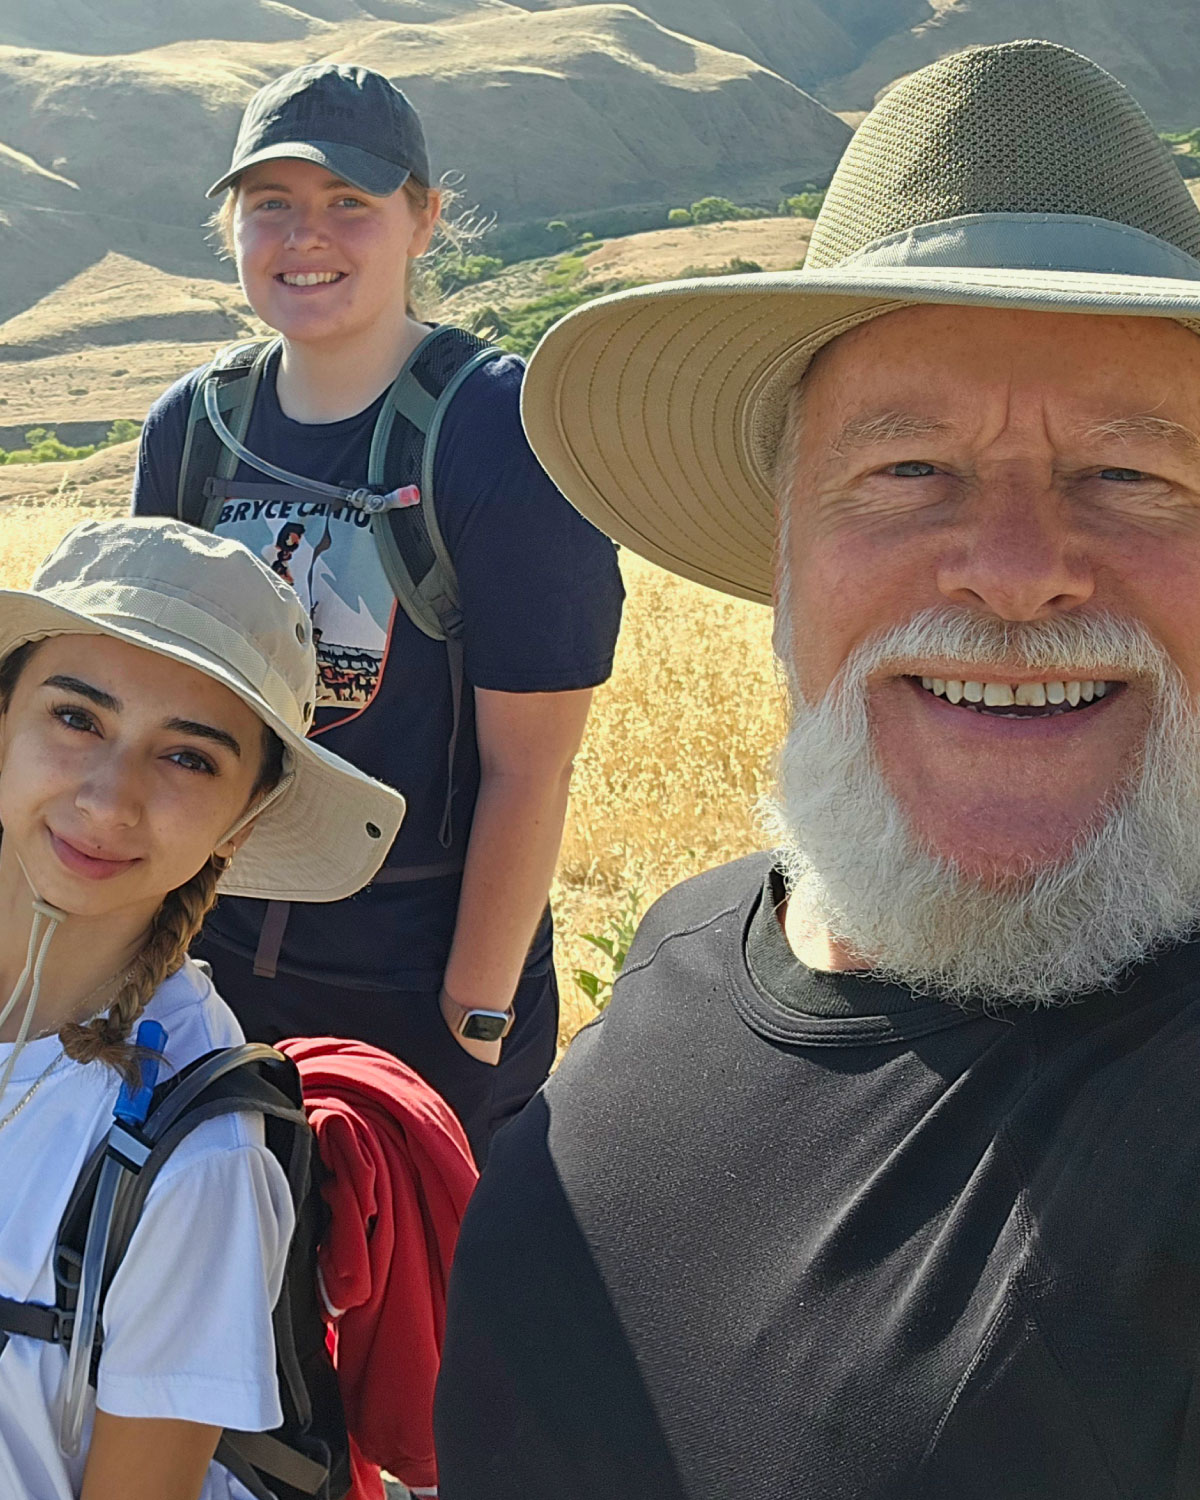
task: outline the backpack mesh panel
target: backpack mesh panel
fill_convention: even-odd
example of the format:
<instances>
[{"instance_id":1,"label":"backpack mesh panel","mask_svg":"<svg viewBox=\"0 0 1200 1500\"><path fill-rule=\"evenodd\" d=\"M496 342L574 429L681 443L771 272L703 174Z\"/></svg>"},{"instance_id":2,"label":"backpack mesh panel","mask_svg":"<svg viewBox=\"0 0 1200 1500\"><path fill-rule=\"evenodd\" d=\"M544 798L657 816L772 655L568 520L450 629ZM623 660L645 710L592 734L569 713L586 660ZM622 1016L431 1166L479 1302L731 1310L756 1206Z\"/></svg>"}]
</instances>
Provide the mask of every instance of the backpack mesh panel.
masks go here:
<instances>
[{"instance_id":1,"label":"backpack mesh panel","mask_svg":"<svg viewBox=\"0 0 1200 1500\"><path fill-rule=\"evenodd\" d=\"M898 83L860 127L839 164L811 241L806 267L813 270L834 265L875 241L917 225L963 215L1004 212L1085 215L1132 225L1200 258L1200 213L1170 155L1132 95L1104 69L1070 49L1037 40L968 49L923 69Z\"/></svg>"},{"instance_id":2,"label":"backpack mesh panel","mask_svg":"<svg viewBox=\"0 0 1200 1500\"><path fill-rule=\"evenodd\" d=\"M463 363L486 346L485 342L465 330L446 327L421 355L413 369L422 384L435 395L440 394Z\"/></svg>"}]
</instances>

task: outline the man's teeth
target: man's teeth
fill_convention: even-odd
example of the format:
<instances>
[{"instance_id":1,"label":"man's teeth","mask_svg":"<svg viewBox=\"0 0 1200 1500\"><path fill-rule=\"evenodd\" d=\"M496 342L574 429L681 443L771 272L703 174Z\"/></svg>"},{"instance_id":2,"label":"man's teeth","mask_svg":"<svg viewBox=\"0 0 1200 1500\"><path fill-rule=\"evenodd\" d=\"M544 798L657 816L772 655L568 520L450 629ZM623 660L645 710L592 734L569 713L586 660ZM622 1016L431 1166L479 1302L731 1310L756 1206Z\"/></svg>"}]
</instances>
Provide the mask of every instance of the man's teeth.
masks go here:
<instances>
[{"instance_id":1,"label":"man's teeth","mask_svg":"<svg viewBox=\"0 0 1200 1500\"><path fill-rule=\"evenodd\" d=\"M282 273L282 279L287 285L296 286L308 286L336 281L341 278L341 273L332 271L328 272L294 273Z\"/></svg>"},{"instance_id":2,"label":"man's teeth","mask_svg":"<svg viewBox=\"0 0 1200 1500\"><path fill-rule=\"evenodd\" d=\"M1023 706L1028 707L1042 707L1066 704L1072 707L1104 697L1111 685L1103 680L1059 680L1011 685L1001 682L963 681L921 677L922 688L955 704L964 701L989 707Z\"/></svg>"}]
</instances>

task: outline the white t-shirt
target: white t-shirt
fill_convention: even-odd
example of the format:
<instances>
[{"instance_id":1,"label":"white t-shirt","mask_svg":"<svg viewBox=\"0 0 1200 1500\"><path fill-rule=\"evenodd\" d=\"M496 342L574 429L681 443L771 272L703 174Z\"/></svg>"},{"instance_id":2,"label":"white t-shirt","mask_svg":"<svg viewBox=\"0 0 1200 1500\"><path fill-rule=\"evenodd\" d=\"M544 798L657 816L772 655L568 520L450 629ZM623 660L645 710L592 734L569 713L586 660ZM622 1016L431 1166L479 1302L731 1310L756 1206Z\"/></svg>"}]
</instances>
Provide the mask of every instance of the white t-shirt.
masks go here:
<instances>
[{"instance_id":1,"label":"white t-shirt","mask_svg":"<svg viewBox=\"0 0 1200 1500\"><path fill-rule=\"evenodd\" d=\"M61 1347L14 1336L0 1354L0 1495L6 1500L71 1500L80 1494L94 1407L124 1417L171 1418L248 1430L270 1430L282 1420L277 1394L271 1311L278 1297L295 1216L284 1172L264 1143L261 1116L242 1114L205 1121L178 1147L151 1187L144 1212L106 1301L98 1390L89 1403L80 1456L68 1459L58 1447L59 1394L68 1356ZM120 1080L103 1064L82 1065L63 1059L13 1121L0 1129L0 1296L54 1304L52 1260L56 1234L69 1195L88 1156L111 1125ZM244 1040L236 1021L201 969L190 962L162 986L145 1012L167 1029L166 1059L175 1070L211 1050ZM27 1044L0 1099L1 1120L60 1050L56 1037ZM248 1500L248 1492L222 1466L212 1464L200 1500ZM0 1067L11 1053L11 1044L2 1044Z\"/></svg>"}]
</instances>

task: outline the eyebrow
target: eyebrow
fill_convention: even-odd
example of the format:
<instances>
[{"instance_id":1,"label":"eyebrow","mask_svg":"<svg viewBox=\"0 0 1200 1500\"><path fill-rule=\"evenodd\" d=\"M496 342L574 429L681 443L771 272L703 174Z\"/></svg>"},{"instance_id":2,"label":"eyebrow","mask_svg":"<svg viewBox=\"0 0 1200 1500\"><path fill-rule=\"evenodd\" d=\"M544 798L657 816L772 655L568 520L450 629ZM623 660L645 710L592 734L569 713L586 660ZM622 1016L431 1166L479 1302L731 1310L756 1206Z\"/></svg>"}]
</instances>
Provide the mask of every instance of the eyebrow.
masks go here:
<instances>
[{"instance_id":1,"label":"eyebrow","mask_svg":"<svg viewBox=\"0 0 1200 1500\"><path fill-rule=\"evenodd\" d=\"M942 434L950 430L950 424L937 419L925 418L898 410L885 410L859 415L848 420L839 433L833 446L838 454L846 454L856 450L883 443L916 439Z\"/></svg>"},{"instance_id":2,"label":"eyebrow","mask_svg":"<svg viewBox=\"0 0 1200 1500\"><path fill-rule=\"evenodd\" d=\"M46 679L42 686L57 689L75 694L110 712L119 713L123 706L118 698L93 685L68 675L56 674ZM233 735L226 731L204 723L180 718L172 718L165 721L163 727L174 732L186 734L224 746L240 759L242 753L241 745Z\"/></svg>"},{"instance_id":3,"label":"eyebrow","mask_svg":"<svg viewBox=\"0 0 1200 1500\"><path fill-rule=\"evenodd\" d=\"M55 688L81 696L100 707L112 712L120 712L122 708L120 700L99 688L68 675L54 675L44 680L43 687Z\"/></svg>"},{"instance_id":4,"label":"eyebrow","mask_svg":"<svg viewBox=\"0 0 1200 1500\"><path fill-rule=\"evenodd\" d=\"M1143 413L1109 419L1092 425L1085 429L1083 434L1088 440L1111 438L1121 442L1146 439L1164 444L1192 458L1200 456L1200 435L1181 423L1149 413Z\"/></svg>"},{"instance_id":5,"label":"eyebrow","mask_svg":"<svg viewBox=\"0 0 1200 1500\"><path fill-rule=\"evenodd\" d=\"M237 757L241 758L241 746L237 739L228 732L200 722L176 718L172 718L164 722L164 727L173 731L208 740L226 747Z\"/></svg>"}]
</instances>

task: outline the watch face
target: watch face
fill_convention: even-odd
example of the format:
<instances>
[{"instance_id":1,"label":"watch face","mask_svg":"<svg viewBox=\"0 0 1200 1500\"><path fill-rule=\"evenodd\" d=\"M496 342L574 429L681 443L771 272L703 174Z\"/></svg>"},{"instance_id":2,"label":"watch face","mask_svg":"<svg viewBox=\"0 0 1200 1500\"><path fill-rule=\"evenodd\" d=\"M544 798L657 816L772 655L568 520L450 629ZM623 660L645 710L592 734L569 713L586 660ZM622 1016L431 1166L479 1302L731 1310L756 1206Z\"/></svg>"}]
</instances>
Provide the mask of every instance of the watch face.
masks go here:
<instances>
[{"instance_id":1,"label":"watch face","mask_svg":"<svg viewBox=\"0 0 1200 1500\"><path fill-rule=\"evenodd\" d=\"M509 1026L510 1016L508 1012L485 1010L471 1010L465 1017L460 1028L460 1035L467 1039L489 1042L502 1040Z\"/></svg>"}]
</instances>

